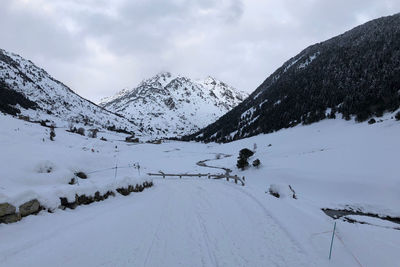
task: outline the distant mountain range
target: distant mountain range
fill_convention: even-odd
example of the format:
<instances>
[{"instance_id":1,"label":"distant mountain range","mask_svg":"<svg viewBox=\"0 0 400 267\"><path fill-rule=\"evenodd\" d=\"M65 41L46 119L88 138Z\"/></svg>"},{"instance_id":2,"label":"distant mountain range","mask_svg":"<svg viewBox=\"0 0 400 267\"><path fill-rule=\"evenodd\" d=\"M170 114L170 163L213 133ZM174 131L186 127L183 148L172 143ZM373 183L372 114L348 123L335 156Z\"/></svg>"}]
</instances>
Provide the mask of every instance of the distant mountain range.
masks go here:
<instances>
[{"instance_id":1,"label":"distant mountain range","mask_svg":"<svg viewBox=\"0 0 400 267\"><path fill-rule=\"evenodd\" d=\"M138 129L134 123L122 117L104 109L78 95L65 85L52 77L44 70L38 67L30 61L25 59L18 55L0 49L0 111L15 115L19 114L34 121L42 121L47 120L59 126L67 126L70 124L82 124L90 126L118 130L137 131Z\"/></svg>"},{"instance_id":2,"label":"distant mountain range","mask_svg":"<svg viewBox=\"0 0 400 267\"><path fill-rule=\"evenodd\" d=\"M103 99L99 105L106 109L121 115L136 123L141 131L154 137L168 137L179 136L195 132L213 122L243 101L249 95L233 88L215 78L209 77L203 80L193 80L189 78L181 76L175 76L168 72L164 72L142 82L137 87L130 89L125 89L110 98Z\"/></svg>"},{"instance_id":3,"label":"distant mountain range","mask_svg":"<svg viewBox=\"0 0 400 267\"><path fill-rule=\"evenodd\" d=\"M214 123L191 135L185 136L182 140L189 140L227 142L263 133L268 133L300 124L309 124L327 118L333 118L340 116L348 120L354 118L358 121L364 121L373 116L382 116L385 111L394 111L399 108L400 102L400 13L371 21L327 41L310 46L297 55L286 62L270 76L244 101Z\"/></svg>"},{"instance_id":4,"label":"distant mountain range","mask_svg":"<svg viewBox=\"0 0 400 267\"><path fill-rule=\"evenodd\" d=\"M134 132L139 135L155 138L179 136L195 132L213 122L244 100L248 95L233 88L222 82L210 77L204 80L197 81L181 76L172 76L169 72L161 73L140 83L136 88L123 90L114 96L102 100L99 106L79 96L64 84L56 80L45 71L34 64L18 55L0 49L0 111L34 121L47 121L55 124L59 127L67 127L72 124L82 124L88 126L120 131Z\"/></svg>"}]
</instances>

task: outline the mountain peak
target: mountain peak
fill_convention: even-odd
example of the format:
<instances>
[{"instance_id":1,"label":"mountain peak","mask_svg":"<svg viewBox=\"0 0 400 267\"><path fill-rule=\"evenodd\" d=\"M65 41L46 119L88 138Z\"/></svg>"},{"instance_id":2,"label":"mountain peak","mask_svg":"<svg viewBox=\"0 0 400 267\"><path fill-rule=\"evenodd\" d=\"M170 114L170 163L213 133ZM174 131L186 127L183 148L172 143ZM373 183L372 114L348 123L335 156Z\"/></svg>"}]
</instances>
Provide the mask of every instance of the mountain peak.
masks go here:
<instances>
[{"instance_id":1,"label":"mountain peak","mask_svg":"<svg viewBox=\"0 0 400 267\"><path fill-rule=\"evenodd\" d=\"M136 87L128 90L109 98L109 101L103 101L100 105L109 110L120 114L140 124L145 132L156 137L182 135L196 131L217 119L241 102L247 95L215 79L210 76L203 80L197 81L181 75L173 75L168 72L163 72L143 81Z\"/></svg>"},{"instance_id":2,"label":"mountain peak","mask_svg":"<svg viewBox=\"0 0 400 267\"><path fill-rule=\"evenodd\" d=\"M31 61L23 58L16 54L0 49L0 89L4 89L3 93L7 96L5 100L10 99L13 101L1 103L14 113L29 117L30 120L35 121L49 120L57 124L57 126L68 126L71 121L77 124L83 124L101 128L125 129L127 126L129 130L137 130L133 123L110 112L81 97L75 93L65 85L51 76L44 70L37 66ZM7 107L10 106L19 106L22 108ZM34 107L29 105L31 102L35 104Z\"/></svg>"}]
</instances>

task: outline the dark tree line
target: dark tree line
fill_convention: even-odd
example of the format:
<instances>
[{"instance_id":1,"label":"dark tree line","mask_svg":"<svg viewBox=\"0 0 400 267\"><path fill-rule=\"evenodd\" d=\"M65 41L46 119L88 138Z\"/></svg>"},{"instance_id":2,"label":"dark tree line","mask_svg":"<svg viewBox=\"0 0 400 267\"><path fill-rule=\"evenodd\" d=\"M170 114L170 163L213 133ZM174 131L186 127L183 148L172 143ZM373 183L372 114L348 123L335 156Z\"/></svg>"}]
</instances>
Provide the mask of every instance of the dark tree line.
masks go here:
<instances>
[{"instance_id":1,"label":"dark tree line","mask_svg":"<svg viewBox=\"0 0 400 267\"><path fill-rule=\"evenodd\" d=\"M197 133L184 137L183 140L189 140L227 142L261 133L268 133L300 124L310 124L326 118L334 118L339 115L348 121L353 115L358 122L364 121L373 116L381 117L386 111L393 111L399 108L400 104L400 14L374 20L322 43L316 44L305 49L298 55L288 61L260 85L245 101L222 117L216 122L208 126Z\"/></svg>"}]
</instances>

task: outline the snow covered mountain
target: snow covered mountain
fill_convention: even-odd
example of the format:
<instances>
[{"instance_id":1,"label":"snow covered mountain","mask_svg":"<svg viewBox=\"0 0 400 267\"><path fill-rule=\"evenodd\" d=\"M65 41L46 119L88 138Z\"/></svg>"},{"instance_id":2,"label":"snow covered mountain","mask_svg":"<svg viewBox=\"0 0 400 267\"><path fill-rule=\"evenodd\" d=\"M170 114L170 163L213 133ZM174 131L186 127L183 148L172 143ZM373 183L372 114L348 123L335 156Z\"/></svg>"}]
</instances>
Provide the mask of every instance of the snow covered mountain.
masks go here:
<instances>
[{"instance_id":1,"label":"snow covered mountain","mask_svg":"<svg viewBox=\"0 0 400 267\"><path fill-rule=\"evenodd\" d=\"M384 17L368 22L329 40L310 46L297 55L286 62L270 76L245 100L239 105L217 121L198 132L183 139L188 140L227 142L264 133L268 133L300 124L310 124L328 118L342 117L349 121L353 117L358 123L374 117L380 117L387 111L392 112L400 108L400 51L400 13L392 16Z\"/></svg>"},{"instance_id":2,"label":"snow covered mountain","mask_svg":"<svg viewBox=\"0 0 400 267\"><path fill-rule=\"evenodd\" d=\"M237 90L214 78L209 77L204 80L194 80L181 76L174 76L170 73L164 72L142 82L135 88L131 89L125 89L113 96L102 100L99 105L111 111L122 115L138 124L141 130L153 136L178 136L195 132L213 122L240 103L247 97L246 93Z\"/></svg>"},{"instance_id":3,"label":"snow covered mountain","mask_svg":"<svg viewBox=\"0 0 400 267\"><path fill-rule=\"evenodd\" d=\"M0 49L0 111L14 115L19 114L25 117L29 116L29 119L35 121L48 120L56 123L57 126L67 126L69 123L91 125L96 127L134 131L138 129L133 123L126 119L102 108L78 95L65 85L51 77L46 71L38 67L32 62L23 58L20 56Z\"/></svg>"}]
</instances>

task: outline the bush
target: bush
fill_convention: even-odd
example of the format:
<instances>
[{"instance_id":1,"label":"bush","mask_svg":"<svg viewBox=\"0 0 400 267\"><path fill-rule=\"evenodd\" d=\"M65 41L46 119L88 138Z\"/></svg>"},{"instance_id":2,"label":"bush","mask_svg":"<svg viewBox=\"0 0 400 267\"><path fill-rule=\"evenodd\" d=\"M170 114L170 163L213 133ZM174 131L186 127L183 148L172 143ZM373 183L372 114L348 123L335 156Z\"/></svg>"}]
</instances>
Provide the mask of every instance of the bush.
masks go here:
<instances>
[{"instance_id":1,"label":"bush","mask_svg":"<svg viewBox=\"0 0 400 267\"><path fill-rule=\"evenodd\" d=\"M81 127L77 129L76 133L81 135L84 136L85 136L85 129Z\"/></svg>"},{"instance_id":2,"label":"bush","mask_svg":"<svg viewBox=\"0 0 400 267\"><path fill-rule=\"evenodd\" d=\"M396 120L400 120L400 111L398 112L397 112L395 116Z\"/></svg>"},{"instance_id":3,"label":"bush","mask_svg":"<svg viewBox=\"0 0 400 267\"><path fill-rule=\"evenodd\" d=\"M107 139L103 137L101 137L100 140L105 141L107 141Z\"/></svg>"},{"instance_id":4,"label":"bush","mask_svg":"<svg viewBox=\"0 0 400 267\"><path fill-rule=\"evenodd\" d=\"M246 148L240 150L238 159L236 167L243 170L245 169L249 166L248 159L250 157L255 154L254 153L254 152Z\"/></svg>"},{"instance_id":5,"label":"bush","mask_svg":"<svg viewBox=\"0 0 400 267\"><path fill-rule=\"evenodd\" d=\"M253 166L258 168L259 167L261 163L259 159L255 159L257 160L254 160L252 164Z\"/></svg>"},{"instance_id":6,"label":"bush","mask_svg":"<svg viewBox=\"0 0 400 267\"><path fill-rule=\"evenodd\" d=\"M56 136L54 127L53 124L50 128L50 140L53 141L54 141L55 136Z\"/></svg>"},{"instance_id":7,"label":"bush","mask_svg":"<svg viewBox=\"0 0 400 267\"><path fill-rule=\"evenodd\" d=\"M236 167L242 170L245 170L248 166L249 164L246 158L243 158L239 157L237 163Z\"/></svg>"},{"instance_id":8,"label":"bush","mask_svg":"<svg viewBox=\"0 0 400 267\"><path fill-rule=\"evenodd\" d=\"M245 158L247 159L253 155L254 155L254 152L246 148L245 148L241 150L240 149L239 156L241 158Z\"/></svg>"},{"instance_id":9,"label":"bush","mask_svg":"<svg viewBox=\"0 0 400 267\"><path fill-rule=\"evenodd\" d=\"M89 132L88 137L93 138L97 138L97 134L99 130L97 129L90 129Z\"/></svg>"},{"instance_id":10,"label":"bush","mask_svg":"<svg viewBox=\"0 0 400 267\"><path fill-rule=\"evenodd\" d=\"M376 120L373 118L371 118L368 122L368 124L372 124L376 123Z\"/></svg>"},{"instance_id":11,"label":"bush","mask_svg":"<svg viewBox=\"0 0 400 267\"><path fill-rule=\"evenodd\" d=\"M85 173L80 171L80 172L75 173L75 177L76 176L82 179L87 179L88 177Z\"/></svg>"}]
</instances>

